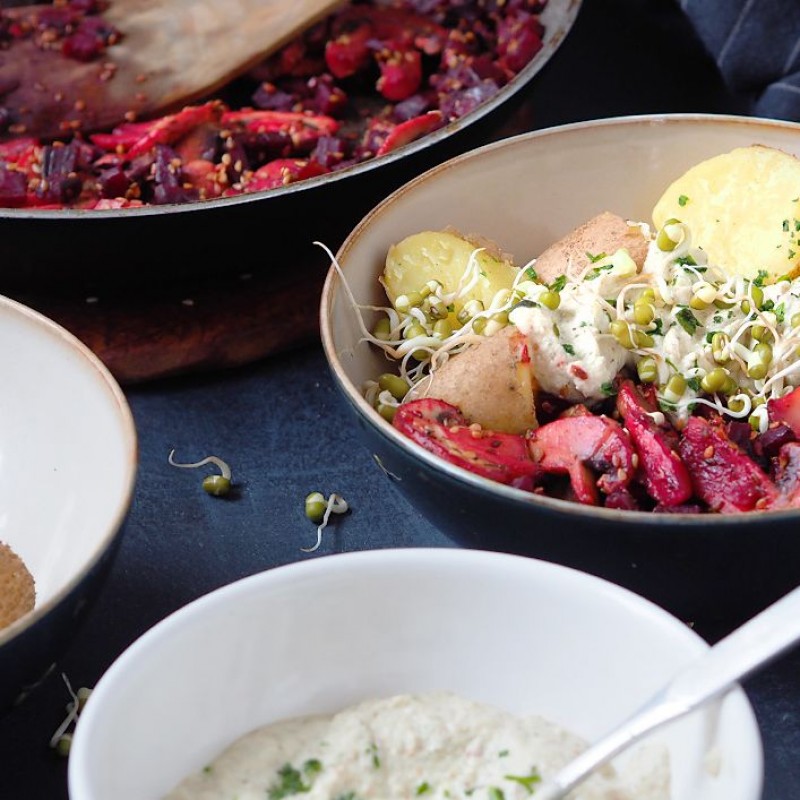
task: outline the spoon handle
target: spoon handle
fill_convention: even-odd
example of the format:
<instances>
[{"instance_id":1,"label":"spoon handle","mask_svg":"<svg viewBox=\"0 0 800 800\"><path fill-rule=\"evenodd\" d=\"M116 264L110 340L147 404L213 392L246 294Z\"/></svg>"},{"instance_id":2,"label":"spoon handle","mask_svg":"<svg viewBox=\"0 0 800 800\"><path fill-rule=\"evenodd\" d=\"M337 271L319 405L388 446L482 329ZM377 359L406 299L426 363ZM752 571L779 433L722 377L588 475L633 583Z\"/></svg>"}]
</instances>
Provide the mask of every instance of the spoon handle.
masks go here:
<instances>
[{"instance_id":1,"label":"spoon handle","mask_svg":"<svg viewBox=\"0 0 800 800\"><path fill-rule=\"evenodd\" d=\"M687 713L731 688L736 682L769 662L800 640L800 586L757 615L706 651L701 657L681 670L659 691L626 721L591 746L536 791L536 800L559 800L597 768L654 729Z\"/></svg>"}]
</instances>

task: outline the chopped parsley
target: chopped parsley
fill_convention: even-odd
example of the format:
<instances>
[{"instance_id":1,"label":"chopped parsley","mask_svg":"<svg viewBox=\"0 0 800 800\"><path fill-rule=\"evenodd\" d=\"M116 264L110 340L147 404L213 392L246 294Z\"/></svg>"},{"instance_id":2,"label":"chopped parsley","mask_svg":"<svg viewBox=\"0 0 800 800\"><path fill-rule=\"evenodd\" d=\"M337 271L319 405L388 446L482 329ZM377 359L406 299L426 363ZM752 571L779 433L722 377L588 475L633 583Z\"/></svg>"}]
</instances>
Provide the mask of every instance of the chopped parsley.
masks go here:
<instances>
[{"instance_id":1,"label":"chopped parsley","mask_svg":"<svg viewBox=\"0 0 800 800\"><path fill-rule=\"evenodd\" d=\"M663 397L659 396L657 401L659 408L662 412L675 412L677 409L677 405L664 399Z\"/></svg>"},{"instance_id":2,"label":"chopped parsley","mask_svg":"<svg viewBox=\"0 0 800 800\"><path fill-rule=\"evenodd\" d=\"M591 263L595 263L608 256L605 252L598 254L592 254L587 251L585 254L588 259Z\"/></svg>"},{"instance_id":3,"label":"chopped parsley","mask_svg":"<svg viewBox=\"0 0 800 800\"><path fill-rule=\"evenodd\" d=\"M586 275L584 279L586 281L593 280L599 277L603 272L607 272L613 269L614 265L612 264L609 264L591 269Z\"/></svg>"},{"instance_id":4,"label":"chopped parsley","mask_svg":"<svg viewBox=\"0 0 800 800\"><path fill-rule=\"evenodd\" d=\"M676 319L681 326L688 334L693 335L696 331L698 327L701 327L700 323L688 307L681 307L676 314Z\"/></svg>"},{"instance_id":5,"label":"chopped parsley","mask_svg":"<svg viewBox=\"0 0 800 800\"><path fill-rule=\"evenodd\" d=\"M701 388L701 380L698 376L694 376L687 379L687 386L695 392L699 392Z\"/></svg>"},{"instance_id":6,"label":"chopped parsley","mask_svg":"<svg viewBox=\"0 0 800 800\"><path fill-rule=\"evenodd\" d=\"M505 775L505 779L511 781L518 783L525 787L531 795L534 791L534 787L542 781L541 776L535 767L531 769L531 774L527 776Z\"/></svg>"},{"instance_id":7,"label":"chopped parsley","mask_svg":"<svg viewBox=\"0 0 800 800\"><path fill-rule=\"evenodd\" d=\"M557 277L555 281L549 286L550 290L555 292L559 292L563 289L567 282L567 278L565 274L562 274Z\"/></svg>"},{"instance_id":8,"label":"chopped parsley","mask_svg":"<svg viewBox=\"0 0 800 800\"><path fill-rule=\"evenodd\" d=\"M565 352L570 355L575 355L575 351L574 347L570 344L566 343L562 343L562 346Z\"/></svg>"},{"instance_id":9,"label":"chopped parsley","mask_svg":"<svg viewBox=\"0 0 800 800\"><path fill-rule=\"evenodd\" d=\"M431 786L426 782L422 782L416 789L415 794L418 796L425 795L431 791Z\"/></svg>"},{"instance_id":10,"label":"chopped parsley","mask_svg":"<svg viewBox=\"0 0 800 800\"><path fill-rule=\"evenodd\" d=\"M367 750L367 754L371 755L372 764L375 769L380 769L381 764L380 758L378 754L378 749L376 744L372 743Z\"/></svg>"},{"instance_id":11,"label":"chopped parsley","mask_svg":"<svg viewBox=\"0 0 800 800\"><path fill-rule=\"evenodd\" d=\"M320 761L316 759L310 759L303 764L302 772L288 763L282 766L278 771L279 782L270 786L267 791L268 800L278 800L298 794L309 792L312 788L311 783L304 783L304 773L309 779L314 777L323 769Z\"/></svg>"},{"instance_id":12,"label":"chopped parsley","mask_svg":"<svg viewBox=\"0 0 800 800\"><path fill-rule=\"evenodd\" d=\"M489 787L487 797L488 795L489 800L505 800L505 796L502 790L496 787Z\"/></svg>"},{"instance_id":13,"label":"chopped parsley","mask_svg":"<svg viewBox=\"0 0 800 800\"><path fill-rule=\"evenodd\" d=\"M678 198L678 205L682 207L686 206L686 205L689 201L689 197L683 194L681 194Z\"/></svg>"},{"instance_id":14,"label":"chopped parsley","mask_svg":"<svg viewBox=\"0 0 800 800\"><path fill-rule=\"evenodd\" d=\"M768 271L763 269L759 269L756 277L753 281L754 286L763 287L764 284L769 275Z\"/></svg>"},{"instance_id":15,"label":"chopped parsley","mask_svg":"<svg viewBox=\"0 0 800 800\"><path fill-rule=\"evenodd\" d=\"M606 382L601 385L601 392L607 396L611 396L615 394L614 386L612 382Z\"/></svg>"}]
</instances>

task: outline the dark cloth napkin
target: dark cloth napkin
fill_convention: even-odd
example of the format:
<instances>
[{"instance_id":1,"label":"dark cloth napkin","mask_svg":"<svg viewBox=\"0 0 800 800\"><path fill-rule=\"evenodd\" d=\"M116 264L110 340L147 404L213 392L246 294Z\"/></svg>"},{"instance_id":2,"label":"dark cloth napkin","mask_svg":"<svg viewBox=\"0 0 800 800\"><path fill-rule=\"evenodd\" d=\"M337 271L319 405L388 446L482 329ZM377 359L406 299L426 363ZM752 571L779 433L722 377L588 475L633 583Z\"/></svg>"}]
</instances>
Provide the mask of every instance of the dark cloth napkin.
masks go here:
<instances>
[{"instance_id":1,"label":"dark cloth napkin","mask_svg":"<svg viewBox=\"0 0 800 800\"><path fill-rule=\"evenodd\" d=\"M731 91L746 101L749 113L762 117L800 121L800 0L677 0L710 54L715 59L724 80ZM676 47L675 57L680 59L680 48Z\"/></svg>"}]
</instances>

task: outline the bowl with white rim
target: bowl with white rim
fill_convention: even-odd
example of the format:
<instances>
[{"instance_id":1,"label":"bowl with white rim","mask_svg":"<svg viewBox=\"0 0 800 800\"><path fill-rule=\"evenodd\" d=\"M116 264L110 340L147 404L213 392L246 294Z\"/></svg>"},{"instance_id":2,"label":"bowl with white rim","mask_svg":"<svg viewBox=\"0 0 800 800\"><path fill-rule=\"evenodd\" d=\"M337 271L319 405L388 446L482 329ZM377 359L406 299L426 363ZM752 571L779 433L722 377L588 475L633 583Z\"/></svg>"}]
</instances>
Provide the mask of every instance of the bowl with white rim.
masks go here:
<instances>
[{"instance_id":1,"label":"bowl with white rim","mask_svg":"<svg viewBox=\"0 0 800 800\"><path fill-rule=\"evenodd\" d=\"M100 678L78 721L69 760L70 800L162 798L188 774L201 770L238 737L275 720L336 711L366 699L443 690L517 714L540 715L584 738L593 740L629 714L677 670L705 652L708 645L682 622L632 592L576 570L520 556L454 548L408 548L338 554L267 570L213 591L171 614L133 643ZM755 716L743 691L737 687L723 698L654 733L649 745L667 749L674 800L758 800L762 784L762 747Z\"/></svg>"},{"instance_id":2,"label":"bowl with white rim","mask_svg":"<svg viewBox=\"0 0 800 800\"><path fill-rule=\"evenodd\" d=\"M43 315L11 299L0 297L0 334L4 343L0 363L5 389L0 395L0 509L0 539L21 561L33 581L35 603L0 632L0 708L4 710L25 697L50 670L69 645L104 582L117 551L132 500L138 461L137 434L126 396L99 358L71 333Z\"/></svg>"},{"instance_id":3,"label":"bowl with white rim","mask_svg":"<svg viewBox=\"0 0 800 800\"><path fill-rule=\"evenodd\" d=\"M333 256L320 304L321 340L330 371L364 445L397 491L453 540L461 545L528 555L584 570L635 590L688 621L729 629L800 584L800 516L796 509L736 514L653 513L589 506L496 483L447 462L413 442L379 414L365 396L365 383L392 368L384 353L366 340L365 334L380 316L374 309L388 304L379 280L390 247L415 232L453 228L494 241L521 265L594 216L608 210L632 220L649 222L654 204L672 181L700 160L759 142L800 156L800 124L748 117L705 114L654 114L585 121L527 133L481 147L434 167L389 195L360 221Z\"/></svg>"}]
</instances>

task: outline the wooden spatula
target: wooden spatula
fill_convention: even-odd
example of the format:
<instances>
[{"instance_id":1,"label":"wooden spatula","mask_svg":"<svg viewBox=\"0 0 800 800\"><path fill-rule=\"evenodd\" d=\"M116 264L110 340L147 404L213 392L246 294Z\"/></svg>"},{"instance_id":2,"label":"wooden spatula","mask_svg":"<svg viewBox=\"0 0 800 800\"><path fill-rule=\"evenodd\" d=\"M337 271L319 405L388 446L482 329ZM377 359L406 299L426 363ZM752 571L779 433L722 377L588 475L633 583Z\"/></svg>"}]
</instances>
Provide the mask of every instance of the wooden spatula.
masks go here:
<instances>
[{"instance_id":1,"label":"wooden spatula","mask_svg":"<svg viewBox=\"0 0 800 800\"><path fill-rule=\"evenodd\" d=\"M216 91L252 67L339 6L342 0L143 0L113 0L102 17L120 31L122 39L88 64L63 56L59 49L43 49L31 38L16 40L7 50L0 50L0 107L6 108L12 123L0 138L24 135L46 138L62 136L76 129L87 131L107 129L127 118L145 118L175 109ZM6 11L20 17L37 6L24 6Z\"/></svg>"}]
</instances>

